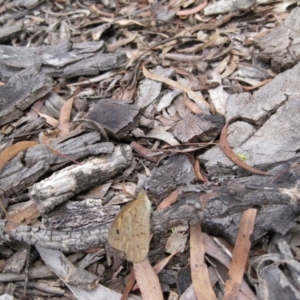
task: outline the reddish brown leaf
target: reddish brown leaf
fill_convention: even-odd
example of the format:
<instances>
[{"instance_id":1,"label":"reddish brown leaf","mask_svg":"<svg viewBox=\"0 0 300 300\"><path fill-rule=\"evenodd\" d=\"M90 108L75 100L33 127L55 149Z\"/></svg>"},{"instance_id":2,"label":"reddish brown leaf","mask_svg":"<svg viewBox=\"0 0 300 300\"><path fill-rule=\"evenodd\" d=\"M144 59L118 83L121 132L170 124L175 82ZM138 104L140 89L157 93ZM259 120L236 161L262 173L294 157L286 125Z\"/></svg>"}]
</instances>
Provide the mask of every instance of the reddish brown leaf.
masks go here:
<instances>
[{"instance_id":1,"label":"reddish brown leaf","mask_svg":"<svg viewBox=\"0 0 300 300\"><path fill-rule=\"evenodd\" d=\"M23 141L12 145L4 149L0 154L0 171L6 163L7 162L20 152L25 150L29 148L38 144L37 142L31 141Z\"/></svg>"},{"instance_id":2,"label":"reddish brown leaf","mask_svg":"<svg viewBox=\"0 0 300 300\"><path fill-rule=\"evenodd\" d=\"M143 157L149 161L156 162L158 162L161 156L162 155L154 155L153 156L154 152L145 148L140 144L136 142L132 142L130 145L132 149L136 151L139 155Z\"/></svg>"},{"instance_id":3,"label":"reddish brown leaf","mask_svg":"<svg viewBox=\"0 0 300 300\"><path fill-rule=\"evenodd\" d=\"M243 213L240 223L237 237L229 270L229 278L226 282L225 287L225 292L223 300L232 300L236 299L240 291L240 287L242 282L245 268L248 258L249 252L251 245L250 237L253 231L257 210L255 209L249 209Z\"/></svg>"},{"instance_id":4,"label":"reddish brown leaf","mask_svg":"<svg viewBox=\"0 0 300 300\"><path fill-rule=\"evenodd\" d=\"M206 102L200 93L197 93L188 88L187 88L183 86L177 82L168 78L151 73L143 66L143 73L145 77L156 81L162 82L180 90L186 93L187 93L187 95L200 105L202 105L206 107L210 110L213 111L213 110L210 105Z\"/></svg>"},{"instance_id":5,"label":"reddish brown leaf","mask_svg":"<svg viewBox=\"0 0 300 300\"><path fill-rule=\"evenodd\" d=\"M201 228L199 223L190 227L190 260L192 281L195 292L197 299L209 300L213 299L217 299L211 285L208 272L207 266L205 263L205 253L202 234Z\"/></svg>"},{"instance_id":6,"label":"reddish brown leaf","mask_svg":"<svg viewBox=\"0 0 300 300\"><path fill-rule=\"evenodd\" d=\"M147 257L145 260L139 263L133 263L133 267L135 275L136 280L142 295L143 300L162 300L164 299L157 274L154 271Z\"/></svg>"},{"instance_id":7,"label":"reddish brown leaf","mask_svg":"<svg viewBox=\"0 0 300 300\"><path fill-rule=\"evenodd\" d=\"M31 107L31 109L37 112L40 117L45 118L47 123L52 126L55 127L58 125L58 120L56 120L56 119L49 116L45 114L41 113L33 107Z\"/></svg>"},{"instance_id":8,"label":"reddish brown leaf","mask_svg":"<svg viewBox=\"0 0 300 300\"><path fill-rule=\"evenodd\" d=\"M181 10L176 13L179 16L185 16L197 13L198 12L199 12L206 7L208 3L207 4L207 0L206 0L202 3L201 3L197 6L193 8L184 10Z\"/></svg>"},{"instance_id":9,"label":"reddish brown leaf","mask_svg":"<svg viewBox=\"0 0 300 300\"><path fill-rule=\"evenodd\" d=\"M177 190L173 192L161 202L157 208L158 209L162 209L168 207L172 204L176 202L179 194L179 191Z\"/></svg>"},{"instance_id":10,"label":"reddish brown leaf","mask_svg":"<svg viewBox=\"0 0 300 300\"><path fill-rule=\"evenodd\" d=\"M204 182L208 182L208 180L203 174L202 176L199 160L197 159L195 159L194 164L194 171L196 176L198 180Z\"/></svg>"},{"instance_id":11,"label":"reddish brown leaf","mask_svg":"<svg viewBox=\"0 0 300 300\"><path fill-rule=\"evenodd\" d=\"M195 114L197 114L204 113L197 104L196 104L191 100L188 98L186 94L184 94L184 104L189 110Z\"/></svg>"},{"instance_id":12,"label":"reddish brown leaf","mask_svg":"<svg viewBox=\"0 0 300 300\"><path fill-rule=\"evenodd\" d=\"M135 276L134 271L132 268L131 271L127 279L128 279L126 286L123 292L122 296L120 300L125 300L127 299L129 294L133 287L135 282Z\"/></svg>"},{"instance_id":13,"label":"reddish brown leaf","mask_svg":"<svg viewBox=\"0 0 300 300\"><path fill-rule=\"evenodd\" d=\"M263 175L270 175L269 173L262 171L250 166L240 159L239 158L232 150L227 140L227 131L229 124L233 123L237 118L235 118L228 121L227 122L222 130L219 145L220 147L223 151L226 156L232 161L241 167L253 173Z\"/></svg>"},{"instance_id":14,"label":"reddish brown leaf","mask_svg":"<svg viewBox=\"0 0 300 300\"><path fill-rule=\"evenodd\" d=\"M58 125L58 127L60 130L59 136L62 136L68 133L69 133L69 126L71 115L72 108L74 100L75 97L77 93L76 94L66 101L61 108L60 113Z\"/></svg>"},{"instance_id":15,"label":"reddish brown leaf","mask_svg":"<svg viewBox=\"0 0 300 300\"><path fill-rule=\"evenodd\" d=\"M274 79L272 78L268 79L262 81L256 85L254 86L245 86L241 85L245 91L250 91L258 88L272 81Z\"/></svg>"}]
</instances>

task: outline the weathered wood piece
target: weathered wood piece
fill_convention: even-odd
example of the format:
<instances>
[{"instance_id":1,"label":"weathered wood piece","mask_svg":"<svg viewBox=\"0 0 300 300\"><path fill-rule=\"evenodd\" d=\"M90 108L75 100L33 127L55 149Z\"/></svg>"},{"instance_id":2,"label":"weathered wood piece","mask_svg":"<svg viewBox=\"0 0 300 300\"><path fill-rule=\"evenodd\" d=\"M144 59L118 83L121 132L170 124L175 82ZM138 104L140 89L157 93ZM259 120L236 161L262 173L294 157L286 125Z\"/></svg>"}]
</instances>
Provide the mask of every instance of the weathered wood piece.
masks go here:
<instances>
[{"instance_id":1,"label":"weathered wood piece","mask_svg":"<svg viewBox=\"0 0 300 300\"><path fill-rule=\"evenodd\" d=\"M52 148L66 156L66 157L60 156L50 150L46 145L42 144L28 149L26 153L25 160L27 166L30 167L37 163L40 159L51 165L51 169L55 169L55 165L62 166L70 161L67 157L76 160L81 159L90 155L94 155L111 153L114 151L114 147L112 143L108 142L100 143L100 137L99 133L95 132L90 132L84 134L65 141L62 143L55 145L50 145Z\"/></svg>"},{"instance_id":2,"label":"weathered wood piece","mask_svg":"<svg viewBox=\"0 0 300 300\"><path fill-rule=\"evenodd\" d=\"M258 291L258 295L261 295L261 299L266 298L266 294L268 297L267 299L300 299L300 293L290 281L287 275L277 267L275 263L272 265L268 265L262 273L260 278L264 283Z\"/></svg>"},{"instance_id":3,"label":"weathered wood piece","mask_svg":"<svg viewBox=\"0 0 300 300\"><path fill-rule=\"evenodd\" d=\"M0 190L6 198L12 195L18 195L38 180L41 176L47 172L50 168L54 170L70 162L69 157L75 160L78 160L90 155L97 155L101 153L112 153L114 148L112 143L100 143L100 137L98 133L94 132L89 132L51 147L68 157L60 156L54 153L45 145L38 145L28 149L25 153L21 153L8 162L0 171Z\"/></svg>"},{"instance_id":4,"label":"weathered wood piece","mask_svg":"<svg viewBox=\"0 0 300 300\"><path fill-rule=\"evenodd\" d=\"M23 111L31 105L37 100L44 96L52 90L52 79L45 75L40 73L40 67L36 66L32 66L22 71L11 77L7 83L3 86L0 86L0 126L8 123L18 118L23 115Z\"/></svg>"},{"instance_id":5,"label":"weathered wood piece","mask_svg":"<svg viewBox=\"0 0 300 300\"><path fill-rule=\"evenodd\" d=\"M117 139L126 139L131 130L137 125L140 117L140 110L137 106L133 105L126 104L116 100L110 99L105 99L100 101L94 106L92 108L87 115L87 119L91 120L98 123L102 126L107 130L108 134Z\"/></svg>"},{"instance_id":6,"label":"weathered wood piece","mask_svg":"<svg viewBox=\"0 0 300 300\"><path fill-rule=\"evenodd\" d=\"M104 183L109 179L117 175L131 164L133 158L131 148L127 145L115 147L114 152L110 154L99 156L101 157L92 157L88 159L80 165L73 165L55 173L47 179L33 185L30 189L29 196L37 205L41 213L45 213L51 210L57 205L62 203L79 193L83 191L91 188L98 184Z\"/></svg>"},{"instance_id":7,"label":"weathered wood piece","mask_svg":"<svg viewBox=\"0 0 300 300\"><path fill-rule=\"evenodd\" d=\"M255 0L243 0L236 3L237 2L233 2L230 0L221 0L221 1L210 3L204 10L204 14L207 15L216 15L239 11L250 10L252 6L254 6L256 2Z\"/></svg>"},{"instance_id":8,"label":"weathered wood piece","mask_svg":"<svg viewBox=\"0 0 300 300\"><path fill-rule=\"evenodd\" d=\"M221 129L224 125L224 118L221 116L201 115L197 115L189 114L181 120L175 125L173 134L178 140L185 143L188 142L208 142L213 140L221 133Z\"/></svg>"},{"instance_id":9,"label":"weathered wood piece","mask_svg":"<svg viewBox=\"0 0 300 300\"><path fill-rule=\"evenodd\" d=\"M117 52L115 53L110 53L106 54L102 53L99 53L90 58L83 59L77 62L72 64L65 67L63 71L62 77L72 77L82 75L92 75L99 74L99 72L119 68L122 66L124 66L127 60L126 52Z\"/></svg>"},{"instance_id":10,"label":"weathered wood piece","mask_svg":"<svg viewBox=\"0 0 300 300\"><path fill-rule=\"evenodd\" d=\"M189 184L196 182L196 177L191 163L186 156L179 154L172 154L166 162L162 165L158 167L153 169L151 178L146 182L145 187L148 193L150 199L153 199L158 205L162 199L168 195L173 191L181 188Z\"/></svg>"},{"instance_id":11,"label":"weathered wood piece","mask_svg":"<svg viewBox=\"0 0 300 300\"><path fill-rule=\"evenodd\" d=\"M25 248L23 249L21 249L9 258L1 268L3 273L11 273L20 274L23 269L25 265L26 260L28 253L27 249Z\"/></svg>"},{"instance_id":12,"label":"weathered wood piece","mask_svg":"<svg viewBox=\"0 0 300 300\"><path fill-rule=\"evenodd\" d=\"M269 254L262 255L254 260L251 265L251 269L256 271L259 276L255 278L252 277L251 281L255 281L257 285L257 293L260 299L300 299L299 282L300 265L294 255L291 251L290 247L285 240L287 237L282 238L275 235L274 234L273 239L270 243L271 245L275 239L275 242L272 248L276 247L276 249L268 249Z\"/></svg>"},{"instance_id":13,"label":"weathered wood piece","mask_svg":"<svg viewBox=\"0 0 300 300\"><path fill-rule=\"evenodd\" d=\"M65 230L84 228L110 223L114 218L121 208L117 205L103 206L101 199L86 199L81 201L68 201L55 209L48 213L43 215L42 221L48 229Z\"/></svg>"},{"instance_id":14,"label":"weathered wood piece","mask_svg":"<svg viewBox=\"0 0 300 300\"><path fill-rule=\"evenodd\" d=\"M23 21L19 21L15 22L14 20L11 22L9 22L3 26L0 27L0 41L2 42L6 41L11 40L18 34L22 31L23 27Z\"/></svg>"},{"instance_id":15,"label":"weathered wood piece","mask_svg":"<svg viewBox=\"0 0 300 300\"><path fill-rule=\"evenodd\" d=\"M36 131L42 127L46 124L46 119L41 117L42 118L37 117L33 118L29 117L26 121L24 125L20 125L22 126L16 128L13 132L8 138L14 138L19 136L21 134L23 138L27 133L29 134L35 131Z\"/></svg>"},{"instance_id":16,"label":"weathered wood piece","mask_svg":"<svg viewBox=\"0 0 300 300\"><path fill-rule=\"evenodd\" d=\"M256 45L262 50L258 55L258 58L267 63L271 62L271 66L274 71L277 72L283 71L292 67L300 61L300 49L299 44L300 34L299 30L300 24L299 13L300 15L300 8L296 6L292 11L289 16L285 21L281 23L275 28L261 37L255 40Z\"/></svg>"},{"instance_id":17,"label":"weathered wood piece","mask_svg":"<svg viewBox=\"0 0 300 300\"><path fill-rule=\"evenodd\" d=\"M89 290L95 288L98 283L100 278L93 274L79 267L72 264L67 258L64 254L59 251L37 247L39 253L47 265L51 266L55 265L60 266L54 270L59 271L57 275L66 283L74 285L77 287Z\"/></svg>"},{"instance_id":18,"label":"weathered wood piece","mask_svg":"<svg viewBox=\"0 0 300 300\"><path fill-rule=\"evenodd\" d=\"M227 109L226 116L227 120L239 115L244 122L234 123L229 126L229 131L228 140L233 149L236 154L242 154L247 158L246 163L259 169L265 170L289 160L296 160L299 156L298 150L300 147L300 137L296 129L300 127L299 109L300 111L300 86L298 80L300 76L300 62L295 67L280 74L271 82L252 94L248 93L236 94L230 96L227 102ZM217 145L198 158L205 163L206 170L211 175L219 175L239 173L245 174L245 171L238 167L230 160L225 155Z\"/></svg>"},{"instance_id":19,"label":"weathered wood piece","mask_svg":"<svg viewBox=\"0 0 300 300\"><path fill-rule=\"evenodd\" d=\"M162 82L156 81L149 79L145 79L139 86L139 94L136 100L136 105L141 108L144 108L154 101L160 94L162 86ZM151 72L157 75L169 78L173 76L175 72L172 68L165 69L160 66L158 66L153 70L151 70Z\"/></svg>"},{"instance_id":20,"label":"weathered wood piece","mask_svg":"<svg viewBox=\"0 0 300 300\"><path fill-rule=\"evenodd\" d=\"M28 277L31 279L39 279L39 278L43 279L51 277L55 276L54 275L54 273L48 267L43 265L44 266L38 265L40 266L36 266L29 268L29 270ZM25 279L27 275L23 273L21 274L9 273L5 273L7 274L0 274L0 282L4 282L21 281L25 280Z\"/></svg>"},{"instance_id":21,"label":"weathered wood piece","mask_svg":"<svg viewBox=\"0 0 300 300\"><path fill-rule=\"evenodd\" d=\"M276 186L248 185L235 184L221 187L209 193L205 193L199 196L199 193L191 192L183 196L178 203L168 208L154 212L151 219L151 227L153 233L164 233L171 228L181 224L185 225L199 223L203 224L213 222L213 218L227 217L235 213L240 212L253 207L257 208L266 205L280 205L291 206L298 215L300 208L300 190L293 188L280 188ZM42 247L66 251L76 251L106 243L109 224L104 224L80 230L64 231L57 231L21 225L7 221L0 221L0 237L4 240L8 240L12 238Z\"/></svg>"},{"instance_id":22,"label":"weathered wood piece","mask_svg":"<svg viewBox=\"0 0 300 300\"><path fill-rule=\"evenodd\" d=\"M107 241L108 226L104 226L90 227L83 230L81 229L69 231L59 231L43 229L38 227L34 227L16 224L16 223L0 220L0 238L5 241L12 238L32 245L36 245L40 247L57 250L74 252L90 248L95 246L104 245Z\"/></svg>"},{"instance_id":23,"label":"weathered wood piece","mask_svg":"<svg viewBox=\"0 0 300 300\"><path fill-rule=\"evenodd\" d=\"M53 92L48 95L47 94L47 98L44 103L44 104L41 109L40 112L56 119L59 119L60 111L60 110L62 106L65 102L66 100L64 99L56 93L53 93ZM75 115L75 112L73 108L72 111L72 120Z\"/></svg>"},{"instance_id":24,"label":"weathered wood piece","mask_svg":"<svg viewBox=\"0 0 300 300\"><path fill-rule=\"evenodd\" d=\"M25 191L30 186L35 182L49 169L50 165L43 161L40 161L31 167L25 166L23 162L24 154L25 153L21 153L13 159L7 163L1 171L0 176L0 193L4 195L5 197L9 197L13 195L18 195Z\"/></svg>"},{"instance_id":25,"label":"weathered wood piece","mask_svg":"<svg viewBox=\"0 0 300 300\"><path fill-rule=\"evenodd\" d=\"M103 45L103 41L99 42L93 41L80 43L73 45L67 40L53 46L30 47L32 48L5 46L0 46L0 79L5 81L17 71L24 68L37 64L41 64L42 66L41 71L51 77L72 77L82 75L92 75L97 74L102 71L118 68L126 62L127 58L125 52L109 53L110 54L101 53Z\"/></svg>"}]
</instances>

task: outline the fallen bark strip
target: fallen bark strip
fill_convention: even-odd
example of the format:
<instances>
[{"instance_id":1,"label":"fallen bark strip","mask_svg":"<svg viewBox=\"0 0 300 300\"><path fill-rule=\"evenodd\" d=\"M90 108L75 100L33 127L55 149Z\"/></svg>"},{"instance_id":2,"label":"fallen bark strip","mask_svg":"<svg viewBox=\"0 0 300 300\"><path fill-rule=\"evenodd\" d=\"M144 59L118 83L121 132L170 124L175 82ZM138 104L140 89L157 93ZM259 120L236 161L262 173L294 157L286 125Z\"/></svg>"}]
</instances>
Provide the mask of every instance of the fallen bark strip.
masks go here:
<instances>
[{"instance_id":1,"label":"fallen bark strip","mask_svg":"<svg viewBox=\"0 0 300 300\"><path fill-rule=\"evenodd\" d=\"M153 233L162 233L175 226L182 224L195 224L198 222L202 223L217 217L224 217L253 207L258 208L267 205L285 205L294 207L299 211L300 203L300 190L295 188L281 188L274 186L232 184L230 185L221 187L213 192L202 194L192 193L184 197L175 205L163 210L157 211L152 214L151 227ZM8 221L0 221L0 238L4 240L10 240L11 238L41 247L74 252L96 246L103 245L107 242L107 234L110 224L108 223L88 228L69 231L58 231L27 226L22 225Z\"/></svg>"},{"instance_id":2,"label":"fallen bark strip","mask_svg":"<svg viewBox=\"0 0 300 300\"><path fill-rule=\"evenodd\" d=\"M66 201L75 195L83 191L91 188L98 184L104 183L109 179L115 176L130 166L133 158L132 152L129 145L125 145L121 146L117 146L111 154L103 155L99 157L91 157L79 165L73 165L55 173L50 177L35 184L30 189L29 196L37 205L40 212L45 213L51 210L56 206Z\"/></svg>"}]
</instances>

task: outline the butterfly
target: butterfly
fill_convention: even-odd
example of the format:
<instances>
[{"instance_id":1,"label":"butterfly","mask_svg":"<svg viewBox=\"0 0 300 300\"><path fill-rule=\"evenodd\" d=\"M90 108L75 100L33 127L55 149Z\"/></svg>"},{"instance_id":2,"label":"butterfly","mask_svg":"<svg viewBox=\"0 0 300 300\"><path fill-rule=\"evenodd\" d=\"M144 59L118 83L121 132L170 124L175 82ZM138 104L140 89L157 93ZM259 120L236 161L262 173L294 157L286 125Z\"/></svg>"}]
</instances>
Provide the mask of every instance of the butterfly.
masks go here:
<instances>
[{"instance_id":1,"label":"butterfly","mask_svg":"<svg viewBox=\"0 0 300 300\"><path fill-rule=\"evenodd\" d=\"M150 224L151 204L146 192L142 190L136 199L124 206L115 218L111 225L108 236L108 241L111 246L116 249L125 252L127 260L135 263L143 261L146 257L149 251L150 235Z\"/></svg>"}]
</instances>

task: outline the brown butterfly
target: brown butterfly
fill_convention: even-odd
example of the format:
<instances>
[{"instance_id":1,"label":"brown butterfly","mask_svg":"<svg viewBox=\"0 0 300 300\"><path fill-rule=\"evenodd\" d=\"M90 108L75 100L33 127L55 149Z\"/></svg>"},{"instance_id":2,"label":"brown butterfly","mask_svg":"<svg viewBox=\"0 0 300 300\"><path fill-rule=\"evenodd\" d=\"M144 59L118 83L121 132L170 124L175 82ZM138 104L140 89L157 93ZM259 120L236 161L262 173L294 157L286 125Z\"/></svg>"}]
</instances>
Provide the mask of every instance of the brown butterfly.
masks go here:
<instances>
[{"instance_id":1,"label":"brown butterfly","mask_svg":"<svg viewBox=\"0 0 300 300\"><path fill-rule=\"evenodd\" d=\"M140 262L145 259L149 251L150 233L150 224L151 204L146 192L142 190L136 199L124 206L115 218L111 225L108 236L108 241L111 246L116 249L125 252L128 261L136 262Z\"/></svg>"}]
</instances>

